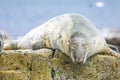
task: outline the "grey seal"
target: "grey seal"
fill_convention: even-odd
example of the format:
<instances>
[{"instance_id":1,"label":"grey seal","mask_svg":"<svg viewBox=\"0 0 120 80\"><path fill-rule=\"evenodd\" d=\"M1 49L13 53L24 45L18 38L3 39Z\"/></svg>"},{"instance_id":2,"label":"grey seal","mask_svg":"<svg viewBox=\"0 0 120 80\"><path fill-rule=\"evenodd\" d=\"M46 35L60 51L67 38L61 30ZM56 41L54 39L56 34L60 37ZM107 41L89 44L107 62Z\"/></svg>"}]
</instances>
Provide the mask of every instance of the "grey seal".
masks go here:
<instances>
[{"instance_id":1,"label":"grey seal","mask_svg":"<svg viewBox=\"0 0 120 80\"><path fill-rule=\"evenodd\" d=\"M33 50L44 48L48 48L54 50L59 50L69 56L73 61L74 62L81 62L85 63L87 58L97 53L103 52L108 53L109 53L116 56L120 58L120 54L117 52L109 48L109 46L106 42L104 38L96 27L85 17L79 14L71 13L69 14L65 14L57 16L51 19L45 23L33 29L29 32L23 37L21 39L15 40L9 43L4 46L4 49L35 49Z\"/></svg>"}]
</instances>

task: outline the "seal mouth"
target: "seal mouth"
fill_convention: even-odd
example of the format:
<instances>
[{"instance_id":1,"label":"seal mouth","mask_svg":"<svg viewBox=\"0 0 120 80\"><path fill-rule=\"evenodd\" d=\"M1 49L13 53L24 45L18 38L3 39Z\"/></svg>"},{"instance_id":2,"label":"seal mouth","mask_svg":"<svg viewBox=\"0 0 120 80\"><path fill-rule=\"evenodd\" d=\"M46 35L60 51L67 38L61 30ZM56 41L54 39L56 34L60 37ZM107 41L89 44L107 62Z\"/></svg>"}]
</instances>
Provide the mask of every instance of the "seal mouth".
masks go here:
<instances>
[{"instance_id":1,"label":"seal mouth","mask_svg":"<svg viewBox=\"0 0 120 80\"><path fill-rule=\"evenodd\" d=\"M79 62L85 63L86 62L86 58L82 55L76 55L76 56L73 54L71 54L71 58L74 64L75 63L81 63Z\"/></svg>"},{"instance_id":2,"label":"seal mouth","mask_svg":"<svg viewBox=\"0 0 120 80\"><path fill-rule=\"evenodd\" d=\"M83 62L84 60L84 58L82 57L77 57L76 60L76 62Z\"/></svg>"},{"instance_id":3,"label":"seal mouth","mask_svg":"<svg viewBox=\"0 0 120 80\"><path fill-rule=\"evenodd\" d=\"M79 62L80 64L80 62L84 64L86 62L88 53L87 52L82 54L76 55L76 57L71 60L74 60L74 63Z\"/></svg>"}]
</instances>

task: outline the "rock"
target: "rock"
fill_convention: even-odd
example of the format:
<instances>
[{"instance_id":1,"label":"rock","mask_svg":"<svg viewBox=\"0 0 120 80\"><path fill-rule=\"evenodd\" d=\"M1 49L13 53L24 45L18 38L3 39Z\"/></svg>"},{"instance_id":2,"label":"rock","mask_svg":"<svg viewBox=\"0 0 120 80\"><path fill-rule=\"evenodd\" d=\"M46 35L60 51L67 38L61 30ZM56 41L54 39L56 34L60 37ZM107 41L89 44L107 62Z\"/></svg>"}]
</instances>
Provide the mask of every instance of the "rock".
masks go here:
<instances>
[{"instance_id":1,"label":"rock","mask_svg":"<svg viewBox=\"0 0 120 80\"><path fill-rule=\"evenodd\" d=\"M28 71L24 72L26 71L13 70L9 70L5 71L0 71L0 80L28 80L29 71L28 73Z\"/></svg>"},{"instance_id":2,"label":"rock","mask_svg":"<svg viewBox=\"0 0 120 80\"><path fill-rule=\"evenodd\" d=\"M0 80L51 80L51 75L47 75L50 74L51 71L50 64L48 61L51 57L53 51L46 49L40 49L42 50L34 51L24 50L22 51L18 50L14 51L16 50L12 51L13 50L7 51L2 51L0 55Z\"/></svg>"},{"instance_id":3,"label":"rock","mask_svg":"<svg viewBox=\"0 0 120 80\"><path fill-rule=\"evenodd\" d=\"M108 55L103 53L104 54L97 54L89 58L85 64L79 63L74 64L70 58L63 53L62 53L59 51L55 53L51 50L49 49L43 49L39 50L34 50L36 51L28 50L10 50L2 51L0 54L0 80L119 80L120 78L120 59L116 58L118 57ZM54 57L53 54L53 52L54 53Z\"/></svg>"}]
</instances>

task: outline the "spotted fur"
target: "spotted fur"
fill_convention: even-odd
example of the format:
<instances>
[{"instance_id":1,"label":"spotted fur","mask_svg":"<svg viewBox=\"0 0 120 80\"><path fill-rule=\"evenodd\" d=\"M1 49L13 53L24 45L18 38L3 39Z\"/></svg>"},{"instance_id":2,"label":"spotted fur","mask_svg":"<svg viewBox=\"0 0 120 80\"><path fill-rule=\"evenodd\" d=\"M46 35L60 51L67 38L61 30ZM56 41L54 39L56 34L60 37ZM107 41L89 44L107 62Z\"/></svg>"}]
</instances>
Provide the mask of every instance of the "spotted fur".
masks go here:
<instances>
[{"instance_id":1,"label":"spotted fur","mask_svg":"<svg viewBox=\"0 0 120 80\"><path fill-rule=\"evenodd\" d=\"M13 41L9 43L4 46L4 49L37 49L48 48L54 50L59 50L69 56L73 61L74 62L81 62L85 63L87 58L97 53L104 52L107 50L108 50L107 52L113 52L108 46L105 40L100 33L92 23L86 18L85 17L78 14L66 14L62 15L55 17L51 19L45 23L37 27L29 32L22 38L18 40ZM120 55L120 54L116 52L115 54Z\"/></svg>"}]
</instances>

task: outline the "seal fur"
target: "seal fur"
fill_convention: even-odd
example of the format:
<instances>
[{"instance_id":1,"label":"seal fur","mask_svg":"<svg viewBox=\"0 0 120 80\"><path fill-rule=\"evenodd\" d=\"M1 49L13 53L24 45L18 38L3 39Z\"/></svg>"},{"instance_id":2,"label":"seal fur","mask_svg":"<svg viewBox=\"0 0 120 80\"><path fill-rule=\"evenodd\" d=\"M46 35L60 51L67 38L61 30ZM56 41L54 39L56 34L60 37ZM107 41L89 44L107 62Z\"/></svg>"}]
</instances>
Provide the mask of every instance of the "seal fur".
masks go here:
<instances>
[{"instance_id":1,"label":"seal fur","mask_svg":"<svg viewBox=\"0 0 120 80\"><path fill-rule=\"evenodd\" d=\"M105 52L105 51L109 52L110 51L111 53L111 49L108 46L104 38L103 37L93 24L86 18L85 17L78 14L74 14L74 13L72 14L66 14L55 17L51 19L45 23L35 28L29 32L22 38L18 40L13 41L9 43L4 46L4 49L34 49L34 50L43 48L47 48L55 50L59 50L67 55L72 58L73 62L81 62L85 63L87 58L97 53L101 52ZM119 55L118 52L117 55Z\"/></svg>"}]
</instances>

